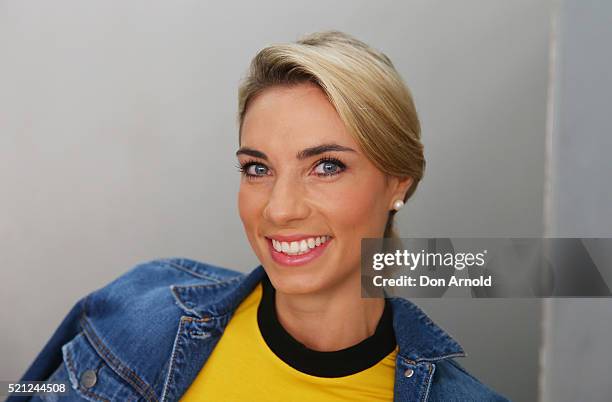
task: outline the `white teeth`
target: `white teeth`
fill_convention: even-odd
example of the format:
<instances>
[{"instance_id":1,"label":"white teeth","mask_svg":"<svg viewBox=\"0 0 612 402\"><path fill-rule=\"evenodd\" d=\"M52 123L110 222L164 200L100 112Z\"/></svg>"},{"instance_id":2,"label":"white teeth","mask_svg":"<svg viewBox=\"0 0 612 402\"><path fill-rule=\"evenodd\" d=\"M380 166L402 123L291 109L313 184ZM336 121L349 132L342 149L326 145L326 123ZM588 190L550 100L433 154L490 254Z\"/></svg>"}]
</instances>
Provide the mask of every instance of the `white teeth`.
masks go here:
<instances>
[{"instance_id":1,"label":"white teeth","mask_svg":"<svg viewBox=\"0 0 612 402\"><path fill-rule=\"evenodd\" d=\"M290 246L289 251L292 253L297 253L299 250L299 243L296 241L294 241L290 243Z\"/></svg>"},{"instance_id":2,"label":"white teeth","mask_svg":"<svg viewBox=\"0 0 612 402\"><path fill-rule=\"evenodd\" d=\"M272 244L274 249L278 252L282 252L289 255L298 255L306 253L318 246L328 241L331 238L328 236L320 236L316 238L312 237L298 241L288 242L283 242L273 239L272 240Z\"/></svg>"}]
</instances>

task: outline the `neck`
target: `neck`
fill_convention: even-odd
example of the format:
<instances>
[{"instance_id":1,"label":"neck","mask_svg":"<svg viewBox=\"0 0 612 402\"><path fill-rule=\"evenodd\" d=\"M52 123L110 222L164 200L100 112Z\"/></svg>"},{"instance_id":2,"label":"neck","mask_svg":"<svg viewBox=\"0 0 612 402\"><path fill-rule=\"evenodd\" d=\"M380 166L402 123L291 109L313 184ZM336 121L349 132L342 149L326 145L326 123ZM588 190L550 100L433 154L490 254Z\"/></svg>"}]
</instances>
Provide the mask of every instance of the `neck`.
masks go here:
<instances>
[{"instance_id":1,"label":"neck","mask_svg":"<svg viewBox=\"0 0 612 402\"><path fill-rule=\"evenodd\" d=\"M285 330L294 338L308 348L317 351L334 351L344 349L354 345L373 335L384 309L385 299L377 298L361 298L360 271L356 269L355 274L333 288L327 288L314 294L293 295L276 291L275 303L278 320Z\"/></svg>"}]
</instances>

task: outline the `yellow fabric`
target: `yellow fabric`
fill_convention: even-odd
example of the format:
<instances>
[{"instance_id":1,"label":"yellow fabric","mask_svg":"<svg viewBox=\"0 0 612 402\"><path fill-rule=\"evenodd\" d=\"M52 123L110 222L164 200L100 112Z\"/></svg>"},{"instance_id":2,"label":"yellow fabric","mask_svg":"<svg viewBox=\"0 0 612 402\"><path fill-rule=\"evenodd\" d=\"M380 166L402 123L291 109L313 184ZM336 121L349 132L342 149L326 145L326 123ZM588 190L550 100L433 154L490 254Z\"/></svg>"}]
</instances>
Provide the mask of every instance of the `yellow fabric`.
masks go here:
<instances>
[{"instance_id":1,"label":"yellow fabric","mask_svg":"<svg viewBox=\"0 0 612 402\"><path fill-rule=\"evenodd\" d=\"M375 365L365 370L349 376L334 378L317 377L303 373L286 364L269 349L260 332L257 321L257 310L262 294L262 285L260 282L251 294L239 305L217 345L206 363L181 399L181 402L205 401L210 402L280 402L315 401L319 402L336 401L393 401L393 395L396 349Z\"/></svg>"}]
</instances>

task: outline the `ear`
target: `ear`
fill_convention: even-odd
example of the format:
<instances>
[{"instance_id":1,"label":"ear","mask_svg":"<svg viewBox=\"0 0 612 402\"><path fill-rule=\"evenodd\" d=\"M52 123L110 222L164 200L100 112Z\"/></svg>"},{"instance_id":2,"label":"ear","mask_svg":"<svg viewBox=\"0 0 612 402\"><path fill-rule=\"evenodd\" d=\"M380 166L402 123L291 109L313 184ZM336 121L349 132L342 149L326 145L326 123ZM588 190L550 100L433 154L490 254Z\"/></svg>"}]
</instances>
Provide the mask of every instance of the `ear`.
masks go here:
<instances>
[{"instance_id":1,"label":"ear","mask_svg":"<svg viewBox=\"0 0 612 402\"><path fill-rule=\"evenodd\" d=\"M391 199L391 204L398 199L403 201L407 192L413 184L414 181L412 177L408 176L402 177L392 177L390 182L392 198Z\"/></svg>"}]
</instances>

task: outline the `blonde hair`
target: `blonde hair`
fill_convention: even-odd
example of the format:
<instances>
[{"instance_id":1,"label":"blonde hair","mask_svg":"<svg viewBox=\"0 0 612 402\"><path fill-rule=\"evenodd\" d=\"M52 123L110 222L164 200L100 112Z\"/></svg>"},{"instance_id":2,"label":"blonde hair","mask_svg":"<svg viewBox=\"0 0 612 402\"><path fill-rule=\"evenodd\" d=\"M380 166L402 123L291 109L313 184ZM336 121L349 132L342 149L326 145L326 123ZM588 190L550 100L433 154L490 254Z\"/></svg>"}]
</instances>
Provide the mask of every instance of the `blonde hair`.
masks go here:
<instances>
[{"instance_id":1,"label":"blonde hair","mask_svg":"<svg viewBox=\"0 0 612 402\"><path fill-rule=\"evenodd\" d=\"M425 164L422 144L420 140L420 124L410 91L387 56L349 35L338 31L326 31L310 34L293 43L271 45L259 51L251 62L249 72L239 87L238 106L239 141L243 120L250 100L267 88L279 85L293 85L306 82L315 83L324 91L352 136L375 166L387 175L400 177L411 176L413 183L404 198L406 202L414 192L423 175ZM383 237L398 237L393 227L393 218L396 211L391 209Z\"/></svg>"}]
</instances>

